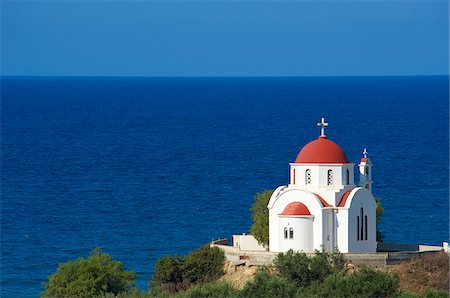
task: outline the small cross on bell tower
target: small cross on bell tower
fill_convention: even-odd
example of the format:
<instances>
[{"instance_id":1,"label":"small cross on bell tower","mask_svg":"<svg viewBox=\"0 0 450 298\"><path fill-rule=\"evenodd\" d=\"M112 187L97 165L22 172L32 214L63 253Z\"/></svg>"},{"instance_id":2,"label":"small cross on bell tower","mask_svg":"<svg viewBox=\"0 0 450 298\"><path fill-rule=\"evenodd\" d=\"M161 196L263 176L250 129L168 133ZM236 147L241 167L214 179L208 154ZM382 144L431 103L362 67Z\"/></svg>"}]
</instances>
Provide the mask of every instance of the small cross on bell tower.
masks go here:
<instances>
[{"instance_id":1,"label":"small cross on bell tower","mask_svg":"<svg viewBox=\"0 0 450 298\"><path fill-rule=\"evenodd\" d=\"M362 150L363 157L361 158L361 162L359 163L359 167L360 179L359 186L363 187L370 191L372 190L372 181L371 177L372 173L372 168L371 170L372 165L370 160L367 156L368 152L366 148L364 148L363 152Z\"/></svg>"},{"instance_id":2,"label":"small cross on bell tower","mask_svg":"<svg viewBox=\"0 0 450 298\"><path fill-rule=\"evenodd\" d=\"M364 158L367 158L367 153L368 153L366 148L365 147L362 153Z\"/></svg>"},{"instance_id":3,"label":"small cross on bell tower","mask_svg":"<svg viewBox=\"0 0 450 298\"><path fill-rule=\"evenodd\" d=\"M329 123L325 122L325 119L323 118L321 118L321 121L317 123L318 124L316 125L321 127L321 136L319 137L326 137L325 132L325 127L328 127Z\"/></svg>"}]
</instances>

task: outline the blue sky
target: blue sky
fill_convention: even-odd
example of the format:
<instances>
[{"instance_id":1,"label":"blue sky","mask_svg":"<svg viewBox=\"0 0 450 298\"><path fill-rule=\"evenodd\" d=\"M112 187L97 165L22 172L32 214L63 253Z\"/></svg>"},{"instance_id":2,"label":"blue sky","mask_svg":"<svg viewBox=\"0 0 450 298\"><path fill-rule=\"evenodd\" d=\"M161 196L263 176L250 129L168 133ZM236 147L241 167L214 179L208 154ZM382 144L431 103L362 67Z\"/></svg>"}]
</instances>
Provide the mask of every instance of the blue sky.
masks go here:
<instances>
[{"instance_id":1,"label":"blue sky","mask_svg":"<svg viewBox=\"0 0 450 298\"><path fill-rule=\"evenodd\" d=\"M318 1L206 1L90 1L74 0L46 1L2 0L2 12L2 66L2 75L95 75L118 76L324 76L369 75L437 75L448 74L448 13L448 2L443 0L397 1L376 0Z\"/></svg>"}]
</instances>

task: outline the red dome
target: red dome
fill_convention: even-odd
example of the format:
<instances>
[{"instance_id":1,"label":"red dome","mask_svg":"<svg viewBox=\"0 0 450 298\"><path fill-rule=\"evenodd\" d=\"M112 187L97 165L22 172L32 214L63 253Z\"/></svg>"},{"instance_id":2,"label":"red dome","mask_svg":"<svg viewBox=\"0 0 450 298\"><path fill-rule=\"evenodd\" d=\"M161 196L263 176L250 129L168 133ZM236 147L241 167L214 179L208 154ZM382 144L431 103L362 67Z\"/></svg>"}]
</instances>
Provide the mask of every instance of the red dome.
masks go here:
<instances>
[{"instance_id":1,"label":"red dome","mask_svg":"<svg viewBox=\"0 0 450 298\"><path fill-rule=\"evenodd\" d=\"M348 159L342 149L337 144L332 141L328 140L325 136L322 136L317 139L311 142L304 146L296 158L295 163L303 163L326 164L336 164L349 163Z\"/></svg>"},{"instance_id":2,"label":"red dome","mask_svg":"<svg viewBox=\"0 0 450 298\"><path fill-rule=\"evenodd\" d=\"M303 204L299 202L293 202L289 204L288 204L284 210L280 215L291 216L309 216L311 215L307 207Z\"/></svg>"}]
</instances>

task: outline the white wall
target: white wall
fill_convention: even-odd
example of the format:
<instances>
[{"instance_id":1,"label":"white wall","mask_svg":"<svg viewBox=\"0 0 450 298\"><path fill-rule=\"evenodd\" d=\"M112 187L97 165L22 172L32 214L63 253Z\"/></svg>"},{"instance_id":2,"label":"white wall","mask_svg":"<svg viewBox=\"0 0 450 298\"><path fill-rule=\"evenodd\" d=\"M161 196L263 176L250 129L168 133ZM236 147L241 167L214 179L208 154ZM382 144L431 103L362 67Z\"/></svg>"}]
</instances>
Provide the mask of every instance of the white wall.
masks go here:
<instances>
[{"instance_id":1,"label":"white wall","mask_svg":"<svg viewBox=\"0 0 450 298\"><path fill-rule=\"evenodd\" d=\"M350 185L354 185L354 163L342 164L306 164L290 163L290 184L294 184L298 186L306 186L306 170L309 169L311 170L311 186L327 186L328 178L328 170L333 170L333 185L338 186L347 185L346 180L346 170L349 169L350 179ZM295 171L295 182L294 179L294 169Z\"/></svg>"},{"instance_id":2,"label":"white wall","mask_svg":"<svg viewBox=\"0 0 450 298\"><path fill-rule=\"evenodd\" d=\"M376 252L376 203L372 194L364 188L358 188L348 197L345 208L348 208L348 252L361 253ZM357 216L360 216L360 209L364 208L364 215L367 215L368 219L368 240L357 240Z\"/></svg>"},{"instance_id":3,"label":"white wall","mask_svg":"<svg viewBox=\"0 0 450 298\"><path fill-rule=\"evenodd\" d=\"M308 253L314 251L313 244L313 224L314 216L279 216L279 233L280 251L287 251L292 248L295 251L302 251ZM289 239L289 230L291 227L293 229L294 235L293 239ZM284 228L287 228L287 232L288 236L286 240L284 237Z\"/></svg>"},{"instance_id":4,"label":"white wall","mask_svg":"<svg viewBox=\"0 0 450 298\"><path fill-rule=\"evenodd\" d=\"M296 184L277 188L270 200L268 205L269 211L269 250L273 252L280 252L288 250L291 244L283 242L283 221L279 215L287 205L293 202L303 203L314 217L312 221L312 228L313 234L312 241L313 247L312 252L316 249L320 250L323 243L326 250L333 250L337 247L341 253L353 253L376 252L376 203L372 194L365 189L354 185L335 185L331 186L314 184L314 179L320 183L322 179L326 185L328 169L332 169L339 182L346 182L346 173L345 169L350 168L350 182L354 184L354 177L353 164L335 165L321 165L291 164L291 172L296 168ZM357 240L357 217L360 213L360 207L364 208L364 212L368 217L368 240ZM315 193L321 196L332 206L338 205L344 193L351 190L344 207L331 209L322 209L322 204L315 195ZM312 185L305 185L305 169L312 169ZM297 245L310 249L305 242Z\"/></svg>"},{"instance_id":5,"label":"white wall","mask_svg":"<svg viewBox=\"0 0 450 298\"><path fill-rule=\"evenodd\" d=\"M336 215L337 225L337 230L336 234L337 240L337 249L342 253L348 253L349 251L348 240L348 233L349 229L348 224L348 209L340 208L339 209Z\"/></svg>"},{"instance_id":6,"label":"white wall","mask_svg":"<svg viewBox=\"0 0 450 298\"><path fill-rule=\"evenodd\" d=\"M313 249L321 249L322 241L322 205L315 195L311 193L298 189L287 189L273 194L268 204L269 212L269 250L273 252L282 252L279 234L280 228L280 219L279 215L283 212L285 207L292 202L299 202L304 204L309 209L310 213L314 216L313 221L313 235L320 235L317 237L313 237Z\"/></svg>"},{"instance_id":7,"label":"white wall","mask_svg":"<svg viewBox=\"0 0 450 298\"><path fill-rule=\"evenodd\" d=\"M255 251L266 251L267 249L263 245L259 244L257 240L255 239L253 235L233 235L233 246L239 248L240 250Z\"/></svg>"},{"instance_id":8,"label":"white wall","mask_svg":"<svg viewBox=\"0 0 450 298\"><path fill-rule=\"evenodd\" d=\"M338 244L337 240L338 240L337 230L338 228L337 213L335 208L325 208L323 211L323 228L322 239L324 247L324 250L328 252L332 252L336 250Z\"/></svg>"},{"instance_id":9,"label":"white wall","mask_svg":"<svg viewBox=\"0 0 450 298\"><path fill-rule=\"evenodd\" d=\"M354 180L354 163L342 164L333 164L323 165L290 163L290 181L289 188L300 188L317 194L326 200L328 204L335 206L338 204L342 196L345 192L354 188L355 187ZM311 184L308 185L305 183L306 179L306 170L311 169ZM333 170L333 185L328 185L328 170ZM346 184L346 170L349 169L350 179L350 184ZM294 182L294 169L295 171L295 185Z\"/></svg>"},{"instance_id":10,"label":"white wall","mask_svg":"<svg viewBox=\"0 0 450 298\"><path fill-rule=\"evenodd\" d=\"M372 191L372 183L371 179L372 173L372 165L369 158L368 160L367 158L367 162L361 162L358 167L359 169L360 178L359 181L359 185L366 188L370 191ZM368 169L368 175L366 175L366 166Z\"/></svg>"}]
</instances>

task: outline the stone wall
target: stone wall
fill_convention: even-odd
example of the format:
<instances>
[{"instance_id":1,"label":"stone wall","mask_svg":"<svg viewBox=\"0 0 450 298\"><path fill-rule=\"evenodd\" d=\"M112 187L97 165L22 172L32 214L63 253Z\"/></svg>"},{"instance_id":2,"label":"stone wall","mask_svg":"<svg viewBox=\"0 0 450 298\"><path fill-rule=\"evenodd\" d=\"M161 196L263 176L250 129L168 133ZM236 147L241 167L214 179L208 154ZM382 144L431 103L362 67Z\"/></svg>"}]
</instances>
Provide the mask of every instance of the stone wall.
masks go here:
<instances>
[{"instance_id":1,"label":"stone wall","mask_svg":"<svg viewBox=\"0 0 450 298\"><path fill-rule=\"evenodd\" d=\"M404 246L400 245L399 248L404 248L404 249L416 247L417 251L406 251L367 253L360 253L356 254L349 253L343 254L344 260L352 263L356 265L380 265L397 264L412 259L417 258L424 254L431 254L442 250L442 247L430 246L422 246L414 245L410 246L406 245ZM272 265L278 253L265 251L255 251L241 250L237 247L229 246L225 243L228 243L227 239L222 239L218 241L213 241L210 245L213 247L218 247L224 251L225 256L228 261L235 265L241 264L252 265ZM389 248L395 247L395 244L388 246ZM306 254L309 256L313 256L315 254Z\"/></svg>"}]
</instances>

